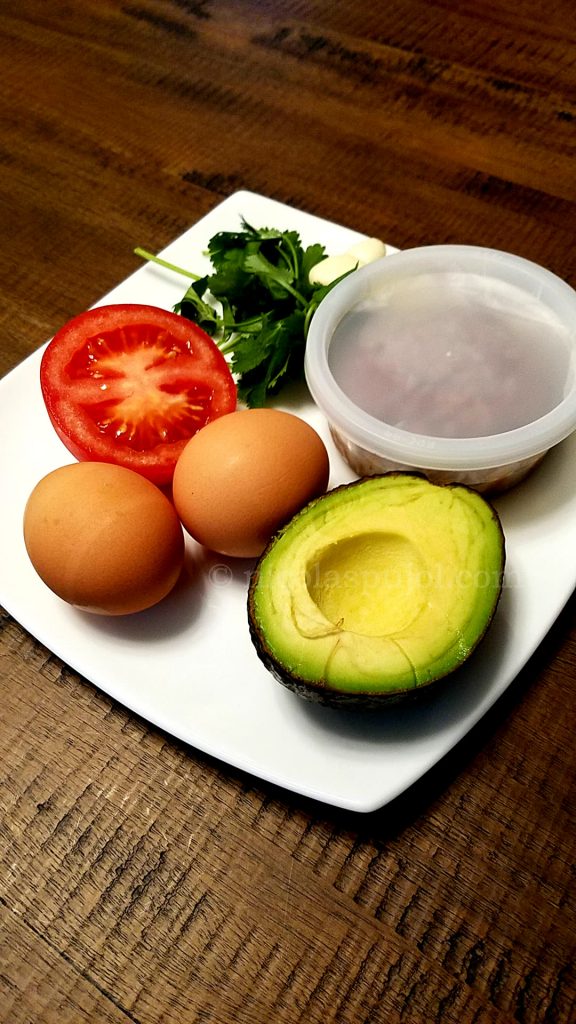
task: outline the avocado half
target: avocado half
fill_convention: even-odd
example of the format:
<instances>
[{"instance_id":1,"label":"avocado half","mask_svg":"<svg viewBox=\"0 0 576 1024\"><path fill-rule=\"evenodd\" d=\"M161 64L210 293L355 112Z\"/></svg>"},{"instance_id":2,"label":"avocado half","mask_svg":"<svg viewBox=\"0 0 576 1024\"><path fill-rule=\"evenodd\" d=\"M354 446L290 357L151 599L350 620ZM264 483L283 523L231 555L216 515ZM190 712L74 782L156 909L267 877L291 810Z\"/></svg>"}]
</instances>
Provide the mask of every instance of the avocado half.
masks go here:
<instances>
[{"instance_id":1,"label":"avocado half","mask_svg":"<svg viewBox=\"0 0 576 1024\"><path fill-rule=\"evenodd\" d=\"M364 479L336 488L309 503L273 538L256 565L250 581L248 607L250 633L259 656L276 679L305 698L335 705L381 706L416 694L462 665L480 641L492 620L502 589L505 559L504 535L496 510L477 492L462 485L437 485L417 473L397 472Z\"/></svg>"}]
</instances>

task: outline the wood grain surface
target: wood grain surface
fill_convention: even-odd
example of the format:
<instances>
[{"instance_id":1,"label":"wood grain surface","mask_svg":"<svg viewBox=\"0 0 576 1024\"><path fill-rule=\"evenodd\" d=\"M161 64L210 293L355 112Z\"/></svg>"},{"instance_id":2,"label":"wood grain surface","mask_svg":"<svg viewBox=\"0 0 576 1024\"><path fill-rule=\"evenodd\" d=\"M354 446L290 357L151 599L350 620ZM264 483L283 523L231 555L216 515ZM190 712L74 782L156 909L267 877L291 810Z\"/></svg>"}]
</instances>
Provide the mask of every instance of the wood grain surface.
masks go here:
<instances>
[{"instance_id":1,"label":"wood grain surface","mask_svg":"<svg viewBox=\"0 0 576 1024\"><path fill-rule=\"evenodd\" d=\"M211 760L133 716L51 655L5 613L0 620L0 1020L5 1024L278 1024L570 1024L576 1020L575 932L576 632L572 600L528 666L492 712L442 763L406 794L374 815L352 815L301 799ZM160 249L230 193L245 187L401 246L462 241L503 248L541 262L576 287L576 13L572 0L388 0L140 0L4 1L0 4L1 109L0 172L0 373L6 373L72 315L88 306L139 266L134 245ZM11 481L3 479L2 499L9 502Z\"/></svg>"}]
</instances>

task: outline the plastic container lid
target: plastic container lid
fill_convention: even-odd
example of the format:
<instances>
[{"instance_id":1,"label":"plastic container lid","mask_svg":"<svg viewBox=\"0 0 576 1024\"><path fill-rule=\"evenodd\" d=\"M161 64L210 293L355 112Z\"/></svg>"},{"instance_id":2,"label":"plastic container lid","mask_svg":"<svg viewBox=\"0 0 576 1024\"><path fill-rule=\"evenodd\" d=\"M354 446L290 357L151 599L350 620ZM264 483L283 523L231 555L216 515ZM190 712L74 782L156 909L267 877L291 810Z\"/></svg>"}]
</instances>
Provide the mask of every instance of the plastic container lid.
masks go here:
<instances>
[{"instance_id":1,"label":"plastic container lid","mask_svg":"<svg viewBox=\"0 0 576 1024\"><path fill-rule=\"evenodd\" d=\"M311 321L306 350L305 375L313 398L336 429L362 448L400 463L437 469L481 469L511 464L544 452L570 434L576 426L576 292L556 275L521 257L482 247L441 245L408 250L390 255L347 276L325 297Z\"/></svg>"}]
</instances>

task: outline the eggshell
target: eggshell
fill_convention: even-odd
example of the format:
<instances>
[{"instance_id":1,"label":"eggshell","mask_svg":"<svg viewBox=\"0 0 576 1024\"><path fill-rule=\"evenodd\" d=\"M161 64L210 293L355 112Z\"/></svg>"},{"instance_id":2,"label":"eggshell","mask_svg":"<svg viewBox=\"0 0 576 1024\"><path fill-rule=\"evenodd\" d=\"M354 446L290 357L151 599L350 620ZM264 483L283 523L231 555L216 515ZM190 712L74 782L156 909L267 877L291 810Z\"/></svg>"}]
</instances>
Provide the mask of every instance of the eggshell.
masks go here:
<instances>
[{"instance_id":1,"label":"eggshell","mask_svg":"<svg viewBox=\"0 0 576 1024\"><path fill-rule=\"evenodd\" d=\"M273 533L310 500L326 490L329 474L329 460L323 441L312 427L294 414L272 409L251 409L232 412L208 424L191 439L177 462L173 483L173 498L177 512L187 531L201 544L221 554L238 557L256 557L262 552Z\"/></svg>"},{"instance_id":2,"label":"eggshell","mask_svg":"<svg viewBox=\"0 0 576 1024\"><path fill-rule=\"evenodd\" d=\"M155 485L134 471L105 463L83 462L61 467L45 476L32 491L24 511L24 540L32 564L44 583L66 602L90 612L114 615L133 613L154 605L170 592L178 579L184 561L184 533L171 502Z\"/></svg>"}]
</instances>

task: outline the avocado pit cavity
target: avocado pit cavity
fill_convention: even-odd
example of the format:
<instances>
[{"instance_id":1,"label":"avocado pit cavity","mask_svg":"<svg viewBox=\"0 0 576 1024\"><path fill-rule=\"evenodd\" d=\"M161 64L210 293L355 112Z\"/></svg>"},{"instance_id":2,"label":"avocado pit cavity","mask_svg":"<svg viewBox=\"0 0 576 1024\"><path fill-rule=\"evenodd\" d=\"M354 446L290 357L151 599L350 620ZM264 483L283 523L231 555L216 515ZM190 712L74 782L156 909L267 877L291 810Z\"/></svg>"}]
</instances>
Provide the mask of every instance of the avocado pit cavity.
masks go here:
<instances>
[{"instance_id":1,"label":"avocado pit cavity","mask_svg":"<svg viewBox=\"0 0 576 1024\"><path fill-rule=\"evenodd\" d=\"M384 532L371 532L345 538L329 546L308 564L306 575L306 582L309 594L323 615L334 625L347 632L367 636L390 636L408 627L418 616L427 598L428 582L425 563L420 553L410 539L398 533Z\"/></svg>"}]
</instances>

